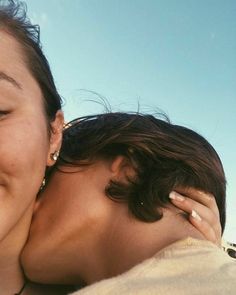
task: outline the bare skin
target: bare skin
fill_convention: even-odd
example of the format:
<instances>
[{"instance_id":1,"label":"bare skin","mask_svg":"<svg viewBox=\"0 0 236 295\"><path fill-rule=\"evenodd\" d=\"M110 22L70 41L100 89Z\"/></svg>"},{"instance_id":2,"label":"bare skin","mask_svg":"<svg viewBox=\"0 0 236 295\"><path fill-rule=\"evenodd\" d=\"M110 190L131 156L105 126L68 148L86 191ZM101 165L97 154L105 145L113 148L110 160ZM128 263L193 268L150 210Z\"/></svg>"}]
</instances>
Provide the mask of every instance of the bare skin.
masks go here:
<instances>
[{"instance_id":1,"label":"bare skin","mask_svg":"<svg viewBox=\"0 0 236 295\"><path fill-rule=\"evenodd\" d=\"M42 95L39 87L24 63L23 54L19 45L16 40L5 32L0 31L0 49L1 53L0 60L0 130L1 134L0 143L0 213L1 218L0 233L0 252L5 254L0 256L0 282L2 294L12 294L19 291L24 283L24 276L19 261L19 256L26 241L30 225L36 195L41 184L46 166L54 165L54 161L50 158L50 154L59 149L60 145L63 116L59 111L55 120L51 125L52 132L49 139L47 122L44 113ZM29 294L43 294L55 292L58 294L58 290L54 291L50 288L46 291L45 287L40 287L32 284L27 286L26 292ZM92 211L95 215L90 217L93 222L98 213L96 209ZM88 260L92 267L95 262L103 257L97 256L94 262ZM116 270L106 270L107 275L112 275ZM61 209L64 208L65 200L61 200ZM64 225L61 221L61 228L66 227L68 219ZM86 245L86 239L78 245ZM112 213L109 209L105 216ZM85 221L83 212L80 217ZM105 225L107 221L107 217L102 224ZM91 247L95 246L94 241L92 241ZM84 261L82 265L87 265L87 261ZM98 240L102 238L95 234ZM79 281L87 280L82 277ZM88 282L95 280L92 277ZM69 266L70 260L65 264ZM89 252L84 252L87 257ZM64 251L63 246L60 251ZM133 263L128 263L127 267ZM122 265L118 268L123 269ZM95 225L94 229L98 229ZM97 277L101 277L100 273Z\"/></svg>"},{"instance_id":2,"label":"bare skin","mask_svg":"<svg viewBox=\"0 0 236 295\"><path fill-rule=\"evenodd\" d=\"M58 282L76 284L89 284L124 272L145 259L150 257L163 248L176 241L189 236L200 239L204 239L209 219L213 220L219 223L217 215L211 212L215 210L216 205L212 203L209 209L198 203L187 198L179 205L177 201L163 210L163 217L160 221L152 223L141 222L133 217L128 210L126 203L118 203L111 200L104 195L105 187L110 179L124 179L131 169L123 164L123 158L119 157L112 162L100 161L86 168L69 168L61 167L64 171L76 173L66 173L55 171L39 201L31 229L30 239L23 253L23 262L27 275L33 280L48 283L54 283ZM183 209L190 210L191 205L205 217L203 223L191 219L195 227L181 215ZM192 190L196 199L200 200L200 192ZM203 226L203 234L196 229ZM48 269L47 275L41 270ZM201 197L208 199L206 194ZM43 239L44 243L38 243Z\"/></svg>"},{"instance_id":3,"label":"bare skin","mask_svg":"<svg viewBox=\"0 0 236 295\"><path fill-rule=\"evenodd\" d=\"M50 154L60 147L62 125L63 117L61 112L58 112L56 119L51 126L53 131L51 137L48 134L48 128L47 121L45 117L42 95L39 87L24 63L23 55L20 47L16 40L5 32L0 30L0 135L0 220L0 283L1 289L0 294L13 294L19 291L24 283L24 276L20 264L19 257L27 238L34 206L35 199L45 173L46 165L52 165L55 163L50 159Z\"/></svg>"}]
</instances>

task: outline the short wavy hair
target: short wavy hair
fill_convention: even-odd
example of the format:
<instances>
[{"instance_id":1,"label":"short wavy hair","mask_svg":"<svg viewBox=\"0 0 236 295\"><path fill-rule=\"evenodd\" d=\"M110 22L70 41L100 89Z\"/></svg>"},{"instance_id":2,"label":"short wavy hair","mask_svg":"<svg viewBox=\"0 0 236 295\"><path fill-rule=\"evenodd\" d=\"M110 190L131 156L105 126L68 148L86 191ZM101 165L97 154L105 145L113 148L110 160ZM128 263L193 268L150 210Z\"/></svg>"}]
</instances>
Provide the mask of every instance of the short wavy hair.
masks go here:
<instances>
[{"instance_id":1,"label":"short wavy hair","mask_svg":"<svg viewBox=\"0 0 236 295\"><path fill-rule=\"evenodd\" d=\"M57 166L59 170L61 165L89 165L100 159L112 159L119 155L125 156L135 170L137 175L124 183L111 180L106 189L106 195L116 201L127 202L129 209L136 218L146 222L154 222L162 217L162 208L168 204L170 192L181 187L192 187L214 195L220 212L220 219L223 230L225 225L225 205L226 181L223 168L219 157L214 149L207 140L197 133L187 128L172 124L168 121L149 115L137 113L119 113L108 113L91 116L81 117L69 123L64 131L62 148Z\"/></svg>"}]
</instances>

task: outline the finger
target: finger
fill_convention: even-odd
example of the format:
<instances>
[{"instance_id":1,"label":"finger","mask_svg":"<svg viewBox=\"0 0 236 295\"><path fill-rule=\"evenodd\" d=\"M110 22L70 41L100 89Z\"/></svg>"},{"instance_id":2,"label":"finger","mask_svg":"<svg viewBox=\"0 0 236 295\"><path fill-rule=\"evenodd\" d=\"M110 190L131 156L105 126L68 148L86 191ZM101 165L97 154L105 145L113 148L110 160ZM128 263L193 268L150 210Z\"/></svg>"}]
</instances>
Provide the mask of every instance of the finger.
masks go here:
<instances>
[{"instance_id":1,"label":"finger","mask_svg":"<svg viewBox=\"0 0 236 295\"><path fill-rule=\"evenodd\" d=\"M221 227L219 219L219 216L214 213L211 208L206 207L206 206L201 204L196 201L191 199L176 192L171 192L169 196L173 205L174 205L180 209L190 214L193 210L199 213L199 214L211 227L215 232L215 234L217 237L217 239L221 239Z\"/></svg>"},{"instance_id":2,"label":"finger","mask_svg":"<svg viewBox=\"0 0 236 295\"><path fill-rule=\"evenodd\" d=\"M218 237L213 229L209 223L203 219L202 218L197 212L193 210L191 214L189 216L189 220L195 228L199 230L202 235L208 240L220 247L221 245L221 238Z\"/></svg>"},{"instance_id":3,"label":"finger","mask_svg":"<svg viewBox=\"0 0 236 295\"><path fill-rule=\"evenodd\" d=\"M176 189L176 192L180 193L180 194L190 198L207 207L218 217L219 217L219 211L216 202L215 198L212 194L204 192L203 191L192 188L185 188L179 187L181 188Z\"/></svg>"},{"instance_id":4,"label":"finger","mask_svg":"<svg viewBox=\"0 0 236 295\"><path fill-rule=\"evenodd\" d=\"M169 197L174 204L179 208L185 211L186 212L191 213L193 209L196 209L204 218L208 218L210 219L212 218L217 219L217 215L212 211L212 209L198 202L193 199L183 195L175 191L174 191L170 193Z\"/></svg>"}]
</instances>

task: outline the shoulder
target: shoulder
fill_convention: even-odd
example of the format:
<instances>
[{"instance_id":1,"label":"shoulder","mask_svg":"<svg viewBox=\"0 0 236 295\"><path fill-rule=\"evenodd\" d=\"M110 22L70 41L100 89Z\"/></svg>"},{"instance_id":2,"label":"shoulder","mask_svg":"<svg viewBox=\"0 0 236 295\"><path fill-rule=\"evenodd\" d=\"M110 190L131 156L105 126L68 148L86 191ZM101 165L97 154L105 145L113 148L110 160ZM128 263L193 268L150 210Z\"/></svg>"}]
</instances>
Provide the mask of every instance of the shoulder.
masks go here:
<instances>
[{"instance_id":1,"label":"shoulder","mask_svg":"<svg viewBox=\"0 0 236 295\"><path fill-rule=\"evenodd\" d=\"M178 295L184 295L189 294L190 289L192 295L198 294L219 295L224 294L231 295L235 295L236 285L235 275L236 273L236 263L225 253L219 248L208 242L190 239L175 243L164 249L151 258L146 260L125 273L119 276L101 281L90 286L86 287L72 295L109 295L107 294L117 295L146 294L144 295L164 294L168 294L172 293Z\"/></svg>"}]
</instances>

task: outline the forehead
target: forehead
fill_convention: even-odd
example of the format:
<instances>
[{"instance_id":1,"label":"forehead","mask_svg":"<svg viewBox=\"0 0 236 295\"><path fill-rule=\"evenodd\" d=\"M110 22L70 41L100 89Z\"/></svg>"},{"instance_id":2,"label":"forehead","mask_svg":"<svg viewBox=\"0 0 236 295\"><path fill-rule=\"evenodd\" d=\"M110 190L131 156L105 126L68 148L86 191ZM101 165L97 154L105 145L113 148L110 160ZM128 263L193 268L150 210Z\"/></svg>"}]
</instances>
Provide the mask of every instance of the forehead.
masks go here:
<instances>
[{"instance_id":1,"label":"forehead","mask_svg":"<svg viewBox=\"0 0 236 295\"><path fill-rule=\"evenodd\" d=\"M13 65L10 65L9 62L11 60L17 63L17 65L20 64L23 66L24 65L23 56L20 46L16 39L5 31L4 30L0 30L0 48L1 52L0 59L0 67L5 66L3 65L8 65L9 68L13 68Z\"/></svg>"},{"instance_id":2,"label":"forehead","mask_svg":"<svg viewBox=\"0 0 236 295\"><path fill-rule=\"evenodd\" d=\"M1 75L2 81L4 74L14 80L20 85L22 86L22 93L29 95L33 93L34 97L39 94L41 97L41 91L37 83L28 68L26 64L24 54L20 44L15 38L6 32L0 29L0 72L5 73ZM0 85L1 88L1 82Z\"/></svg>"}]
</instances>

